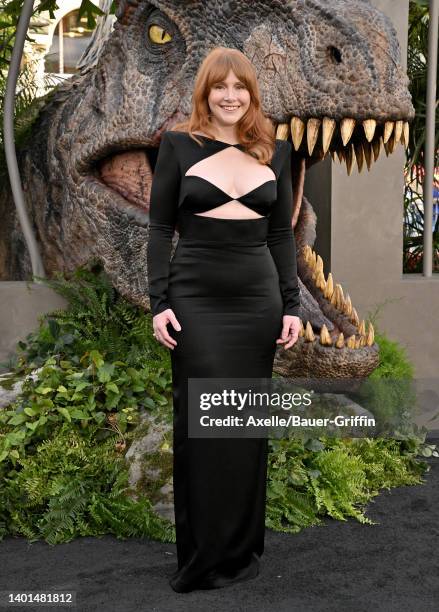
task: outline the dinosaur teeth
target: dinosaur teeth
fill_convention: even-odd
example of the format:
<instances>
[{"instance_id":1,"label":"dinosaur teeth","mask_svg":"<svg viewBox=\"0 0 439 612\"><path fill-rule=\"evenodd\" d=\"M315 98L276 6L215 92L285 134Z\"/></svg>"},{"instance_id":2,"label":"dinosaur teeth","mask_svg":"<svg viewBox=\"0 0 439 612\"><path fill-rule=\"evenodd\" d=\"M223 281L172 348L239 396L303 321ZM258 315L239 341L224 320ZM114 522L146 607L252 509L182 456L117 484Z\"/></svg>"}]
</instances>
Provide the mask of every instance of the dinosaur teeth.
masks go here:
<instances>
[{"instance_id":1,"label":"dinosaur teeth","mask_svg":"<svg viewBox=\"0 0 439 612\"><path fill-rule=\"evenodd\" d=\"M310 257L311 251L311 247L307 244L302 247L302 256L305 262L308 264Z\"/></svg>"},{"instance_id":2,"label":"dinosaur teeth","mask_svg":"<svg viewBox=\"0 0 439 612\"><path fill-rule=\"evenodd\" d=\"M307 321L305 330L305 334L304 336L306 341L312 342L315 340L315 336L313 332L312 327L309 321Z\"/></svg>"},{"instance_id":3,"label":"dinosaur teeth","mask_svg":"<svg viewBox=\"0 0 439 612\"><path fill-rule=\"evenodd\" d=\"M339 302L340 306L342 305L344 301L344 297L343 290L341 284L336 284L336 289L338 292L339 298Z\"/></svg>"},{"instance_id":4,"label":"dinosaur teeth","mask_svg":"<svg viewBox=\"0 0 439 612\"><path fill-rule=\"evenodd\" d=\"M337 348L342 348L346 347L352 349L356 349L360 348L365 345L366 340L361 337L357 339L355 335L351 335L345 342L344 333L341 331L334 345Z\"/></svg>"},{"instance_id":5,"label":"dinosaur teeth","mask_svg":"<svg viewBox=\"0 0 439 612\"><path fill-rule=\"evenodd\" d=\"M395 134L392 134L392 135L387 142L388 143L384 143L384 147L387 158L390 154L392 154L396 146L396 139Z\"/></svg>"},{"instance_id":6,"label":"dinosaur teeth","mask_svg":"<svg viewBox=\"0 0 439 612\"><path fill-rule=\"evenodd\" d=\"M336 121L327 117L324 117L323 121L322 132L322 139L323 153L326 154L329 148L330 144L336 125Z\"/></svg>"},{"instance_id":7,"label":"dinosaur teeth","mask_svg":"<svg viewBox=\"0 0 439 612\"><path fill-rule=\"evenodd\" d=\"M382 140L381 137L372 142L372 147L374 159L375 163L376 162L379 156L381 148L381 144Z\"/></svg>"},{"instance_id":8,"label":"dinosaur teeth","mask_svg":"<svg viewBox=\"0 0 439 612\"><path fill-rule=\"evenodd\" d=\"M344 118L341 122L340 130L343 143L344 147L348 143L352 135L355 125L355 120L350 118Z\"/></svg>"},{"instance_id":9,"label":"dinosaur teeth","mask_svg":"<svg viewBox=\"0 0 439 612\"><path fill-rule=\"evenodd\" d=\"M394 139L396 145L399 141L400 143L401 136L403 132L403 123L405 123L401 120L399 120L395 122Z\"/></svg>"},{"instance_id":10,"label":"dinosaur teeth","mask_svg":"<svg viewBox=\"0 0 439 612\"><path fill-rule=\"evenodd\" d=\"M289 132L289 125L287 124L280 124L277 126L276 133L276 139L285 140L289 139L288 138Z\"/></svg>"},{"instance_id":11,"label":"dinosaur teeth","mask_svg":"<svg viewBox=\"0 0 439 612\"><path fill-rule=\"evenodd\" d=\"M315 282L316 286L323 292L325 288L326 284L323 272L321 271L319 271Z\"/></svg>"},{"instance_id":12,"label":"dinosaur teeth","mask_svg":"<svg viewBox=\"0 0 439 612\"><path fill-rule=\"evenodd\" d=\"M363 121L363 126L367 141L370 142L373 140L374 132L375 134L376 124L376 120L372 119L368 119Z\"/></svg>"},{"instance_id":13,"label":"dinosaur teeth","mask_svg":"<svg viewBox=\"0 0 439 612\"><path fill-rule=\"evenodd\" d=\"M366 119L361 122L364 131L365 139L359 141L352 138L357 122L352 118L343 118L340 122L340 133L335 140L337 121L326 116L322 119L313 117L303 120L296 116L292 116L289 125L285 123L278 124L276 131L276 139L287 140L290 132L295 152L305 145L308 155L323 160L329 152L334 162L336 154L341 164L345 161L348 175L352 173L354 159L356 160L359 173L361 173L365 162L369 172L373 161L377 161L380 153L382 140L387 157L393 152L398 141L408 148L409 138L409 125L408 121L399 120L395 121L386 121L382 129L382 135L377 135L377 121L372 118ZM321 146L316 147L321 126L322 130ZM330 150L331 143L334 139L334 149ZM306 143L303 142L306 131ZM338 141L341 137L342 145Z\"/></svg>"},{"instance_id":14,"label":"dinosaur teeth","mask_svg":"<svg viewBox=\"0 0 439 612\"><path fill-rule=\"evenodd\" d=\"M344 312L347 316L351 316L352 310L352 305L350 296L347 293L344 303Z\"/></svg>"},{"instance_id":15,"label":"dinosaur teeth","mask_svg":"<svg viewBox=\"0 0 439 612\"><path fill-rule=\"evenodd\" d=\"M332 340L328 330L325 324L323 324L321 328L320 335L320 344L328 346L332 346Z\"/></svg>"},{"instance_id":16,"label":"dinosaur teeth","mask_svg":"<svg viewBox=\"0 0 439 612\"><path fill-rule=\"evenodd\" d=\"M336 287L330 299L330 303L336 308L338 309L338 292Z\"/></svg>"},{"instance_id":17,"label":"dinosaur teeth","mask_svg":"<svg viewBox=\"0 0 439 612\"><path fill-rule=\"evenodd\" d=\"M369 322L369 326L368 333L366 339L366 343L368 346L372 346L374 343L374 328L371 322Z\"/></svg>"},{"instance_id":18,"label":"dinosaur teeth","mask_svg":"<svg viewBox=\"0 0 439 612\"><path fill-rule=\"evenodd\" d=\"M409 124L406 120L403 125L403 136L404 146L407 148L409 145Z\"/></svg>"},{"instance_id":19,"label":"dinosaur teeth","mask_svg":"<svg viewBox=\"0 0 439 612\"><path fill-rule=\"evenodd\" d=\"M355 335L351 335L347 340L346 344L347 348L355 349L356 347L356 342Z\"/></svg>"},{"instance_id":20,"label":"dinosaur teeth","mask_svg":"<svg viewBox=\"0 0 439 612\"><path fill-rule=\"evenodd\" d=\"M323 259L309 245L305 245L302 249L302 256L308 267L312 278L316 287L321 291L323 295L338 311L347 316L352 324L358 328L358 339L354 333L345 341L343 333L340 333L337 339L334 343L326 326L323 323L320 333L320 344L327 346L334 346L341 349L345 346L349 348L361 348L365 346L372 346L374 342L374 330L371 322L366 334L366 324L364 319L360 321L356 310L352 305L352 300L347 292L345 297L342 286L339 282L334 285L333 274L329 272L326 281L323 270ZM315 340L315 336L310 322L308 320L305 329L301 320L301 325L299 335L305 337L305 340L310 342Z\"/></svg>"},{"instance_id":21,"label":"dinosaur teeth","mask_svg":"<svg viewBox=\"0 0 439 612\"><path fill-rule=\"evenodd\" d=\"M390 154L393 153L397 143L396 138L396 131L390 138L387 144Z\"/></svg>"},{"instance_id":22,"label":"dinosaur teeth","mask_svg":"<svg viewBox=\"0 0 439 612\"><path fill-rule=\"evenodd\" d=\"M394 127L394 122L392 121L389 121L385 122L383 138L383 142L385 145L388 141L393 131Z\"/></svg>"},{"instance_id":23,"label":"dinosaur teeth","mask_svg":"<svg viewBox=\"0 0 439 612\"><path fill-rule=\"evenodd\" d=\"M334 287L332 273L330 272L327 279L324 294L325 298L329 300L332 296L334 291Z\"/></svg>"},{"instance_id":24,"label":"dinosaur teeth","mask_svg":"<svg viewBox=\"0 0 439 612\"><path fill-rule=\"evenodd\" d=\"M339 348L343 348L345 346L344 339L344 334L341 332L338 337L335 343L335 347Z\"/></svg>"},{"instance_id":25,"label":"dinosaur teeth","mask_svg":"<svg viewBox=\"0 0 439 612\"><path fill-rule=\"evenodd\" d=\"M297 117L292 117L290 124L292 139L294 147L297 152L302 142L303 135L305 130L305 123L301 119Z\"/></svg>"},{"instance_id":26,"label":"dinosaur teeth","mask_svg":"<svg viewBox=\"0 0 439 612\"><path fill-rule=\"evenodd\" d=\"M316 261L314 269L316 274L321 273L323 273L324 268L323 261L320 255L317 255Z\"/></svg>"},{"instance_id":27,"label":"dinosaur teeth","mask_svg":"<svg viewBox=\"0 0 439 612\"><path fill-rule=\"evenodd\" d=\"M360 173L361 173L363 166L364 160L364 156L362 144L361 142L357 142L354 146L355 155L357 163L358 171Z\"/></svg>"},{"instance_id":28,"label":"dinosaur teeth","mask_svg":"<svg viewBox=\"0 0 439 612\"><path fill-rule=\"evenodd\" d=\"M309 155L311 156L317 141L321 120L316 118L309 118L307 124L307 142Z\"/></svg>"},{"instance_id":29,"label":"dinosaur teeth","mask_svg":"<svg viewBox=\"0 0 439 612\"><path fill-rule=\"evenodd\" d=\"M350 176L352 172L353 162L354 157L353 150L353 146L351 143L345 150L345 158L348 176Z\"/></svg>"},{"instance_id":30,"label":"dinosaur teeth","mask_svg":"<svg viewBox=\"0 0 439 612\"><path fill-rule=\"evenodd\" d=\"M353 306L351 316L351 321L354 325L358 327L359 323L359 318L356 310Z\"/></svg>"},{"instance_id":31,"label":"dinosaur teeth","mask_svg":"<svg viewBox=\"0 0 439 612\"><path fill-rule=\"evenodd\" d=\"M368 171L370 171L370 170L372 163L372 154L373 152L372 145L368 142L364 143L363 144L363 151Z\"/></svg>"}]
</instances>

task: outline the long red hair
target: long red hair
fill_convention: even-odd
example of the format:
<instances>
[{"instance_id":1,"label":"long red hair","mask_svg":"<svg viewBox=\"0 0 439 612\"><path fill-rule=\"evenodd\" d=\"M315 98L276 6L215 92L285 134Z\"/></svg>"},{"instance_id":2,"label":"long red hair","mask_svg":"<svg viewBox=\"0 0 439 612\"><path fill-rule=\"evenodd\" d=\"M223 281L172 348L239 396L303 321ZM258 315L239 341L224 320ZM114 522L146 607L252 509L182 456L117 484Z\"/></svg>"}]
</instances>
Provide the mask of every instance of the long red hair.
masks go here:
<instances>
[{"instance_id":1,"label":"long red hair","mask_svg":"<svg viewBox=\"0 0 439 612\"><path fill-rule=\"evenodd\" d=\"M214 139L215 135L209 115L208 97L212 86L216 83L225 79L231 69L250 92L250 104L248 110L238 122L237 127L238 139L246 151L255 157L260 163L265 164L270 163L275 147L275 127L272 121L262 111L259 88L255 70L249 59L240 50L219 46L210 51L201 64L196 76L192 100L192 112L189 120L174 125L172 130L186 131L200 146L204 145L193 132L199 131Z\"/></svg>"}]
</instances>

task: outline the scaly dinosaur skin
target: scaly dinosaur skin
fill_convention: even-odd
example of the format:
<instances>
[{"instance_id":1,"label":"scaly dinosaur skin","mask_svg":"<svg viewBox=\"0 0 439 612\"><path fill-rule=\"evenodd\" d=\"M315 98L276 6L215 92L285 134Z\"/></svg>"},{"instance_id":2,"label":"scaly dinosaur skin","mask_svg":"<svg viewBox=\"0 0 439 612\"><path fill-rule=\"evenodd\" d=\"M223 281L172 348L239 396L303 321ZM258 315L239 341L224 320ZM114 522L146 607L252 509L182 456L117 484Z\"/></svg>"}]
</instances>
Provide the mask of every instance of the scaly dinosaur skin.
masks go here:
<instances>
[{"instance_id":1,"label":"scaly dinosaur skin","mask_svg":"<svg viewBox=\"0 0 439 612\"><path fill-rule=\"evenodd\" d=\"M408 123L414 116L406 75L400 65L400 48L392 22L366 0L226 1L156 1L120 0L116 23L97 62L61 85L40 113L25 151L21 150L20 163L29 212L34 223L48 276L58 269L66 273L87 262L100 260L116 288L133 303L149 309L146 261L149 195L157 149L162 132L189 116L194 78L200 62L211 48L220 45L241 49L256 66L265 111L277 125L278 138L292 138L294 146L294 215L292 220L297 244L303 320L306 326L296 344L288 351L278 350L274 369L284 375L333 378L365 377L378 365L378 349L370 326L368 332L339 285L334 287L332 277L324 278L321 260L310 250L315 240L316 217L311 205L302 195L305 168L329 154L346 163L349 175L355 158L360 169L376 161L383 141L388 155L399 141L408 143ZM10 197L3 199L3 229L0 238L3 280L32 278L29 259Z\"/></svg>"}]
</instances>

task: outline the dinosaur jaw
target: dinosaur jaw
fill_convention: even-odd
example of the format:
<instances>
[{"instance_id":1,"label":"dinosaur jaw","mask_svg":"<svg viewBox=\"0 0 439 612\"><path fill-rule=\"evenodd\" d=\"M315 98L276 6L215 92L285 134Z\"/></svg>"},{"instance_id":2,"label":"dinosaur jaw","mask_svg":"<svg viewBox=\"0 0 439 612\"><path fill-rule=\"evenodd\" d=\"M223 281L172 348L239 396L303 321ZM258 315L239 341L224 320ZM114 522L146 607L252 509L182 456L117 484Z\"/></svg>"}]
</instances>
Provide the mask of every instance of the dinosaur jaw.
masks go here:
<instances>
[{"instance_id":1,"label":"dinosaur jaw","mask_svg":"<svg viewBox=\"0 0 439 612\"><path fill-rule=\"evenodd\" d=\"M309 211L310 205L303 196L303 172L297 170L301 164L296 162L293 168L294 209L292 224L295 229L299 283L301 292L301 327L297 344L289 351L276 351L275 370L280 374L288 376L292 373L300 377L320 377L320 373L316 372L314 364L326 364L326 374L331 371L334 378L362 378L368 376L379 364L378 347L374 339L374 329L371 323L366 327L365 321L360 319L349 295L345 295L341 284L335 283L331 272L325 280L323 261L311 248L315 228L311 227L315 218ZM322 120L311 118L306 121L294 116L288 124L278 124L275 137L292 141L295 160L301 160L307 167L324 159L329 153L334 161L336 154L341 163L345 162L348 175L352 173L353 163L356 159L359 173L366 166L368 171L384 149L386 156L394 152L397 143L409 146L409 125L407 121L386 121L380 124L371 119L358 122L352 119L343 119L339 123L326 117ZM302 359L304 352L309 359ZM351 352L349 358L345 351Z\"/></svg>"},{"instance_id":2,"label":"dinosaur jaw","mask_svg":"<svg viewBox=\"0 0 439 612\"><path fill-rule=\"evenodd\" d=\"M323 259L314 252L310 246L306 245L301 251L298 261L298 268L302 282L306 285L312 297L316 302L323 316L331 322L329 331L325 322L321 324L320 333L315 336L312 325L307 320L306 327L302 327L300 334L306 341L311 342L316 340L323 346L334 346L339 349L345 347L356 349L374 345L374 330L373 325L369 323L367 331L365 321L361 321L348 293L344 294L341 284L335 283L331 272L325 280L323 269Z\"/></svg>"},{"instance_id":3,"label":"dinosaur jaw","mask_svg":"<svg viewBox=\"0 0 439 612\"><path fill-rule=\"evenodd\" d=\"M286 140L291 139L294 153L293 178L294 203L292 224L295 230L297 249L297 264L301 299L300 328L298 340L290 350L284 351L280 348L276 351L274 370L280 375L301 377L314 380L321 378L360 380L370 375L379 363L379 351L374 339L374 329L371 323L366 327L365 320L360 320L349 295L344 293L341 285L335 282L330 272L325 280L323 261L311 248L315 234L315 216L303 193L304 168L325 158L328 153L346 163L347 173L351 174L354 158L360 173L365 162L369 171L372 163L379 158L382 140L387 155L393 152L398 140L408 144L408 124L389 123L378 126L373 120L359 125L353 120L342 120L337 127L336 121L309 119L306 123L294 116L289 124L278 124L275 137Z\"/></svg>"},{"instance_id":4,"label":"dinosaur jaw","mask_svg":"<svg viewBox=\"0 0 439 612\"><path fill-rule=\"evenodd\" d=\"M323 269L323 259L307 244L300 246L303 217L310 216L306 210L299 220L298 229L299 235L296 240L298 248L297 263L301 301L300 326L298 340L287 352L280 346L276 351L274 363L274 371L282 376L305 379L311 381L312 387L317 391L320 387L316 379L325 379L326 390L343 392L350 387L352 391L361 380L368 377L379 365L379 348L374 339L374 326L369 322L367 326L364 320L360 320L349 295L344 293L341 284L335 283L331 272L325 280ZM311 207L305 198L303 208ZM344 383L349 383L345 390Z\"/></svg>"}]
</instances>

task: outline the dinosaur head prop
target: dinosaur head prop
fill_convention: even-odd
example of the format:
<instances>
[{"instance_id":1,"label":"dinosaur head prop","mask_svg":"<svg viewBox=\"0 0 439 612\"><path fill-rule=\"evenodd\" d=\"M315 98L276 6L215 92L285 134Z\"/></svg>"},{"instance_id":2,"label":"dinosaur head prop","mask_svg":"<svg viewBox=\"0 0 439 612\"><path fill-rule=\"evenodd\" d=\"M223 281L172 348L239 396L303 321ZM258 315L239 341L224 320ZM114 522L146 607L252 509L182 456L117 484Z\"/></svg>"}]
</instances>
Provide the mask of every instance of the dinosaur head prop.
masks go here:
<instances>
[{"instance_id":1,"label":"dinosaur head prop","mask_svg":"<svg viewBox=\"0 0 439 612\"><path fill-rule=\"evenodd\" d=\"M47 272L57 269L67 272L91 260L100 260L116 288L133 302L148 308L148 293L146 259L149 195L161 133L189 117L194 79L201 61L212 48L220 45L240 49L256 67L264 111L277 124L277 137L292 140L294 153L294 213L292 221L296 237L304 329L296 345L277 360L278 372L317 377L366 376L378 365L378 351L371 328L367 331L341 287L323 276L322 262L313 252L316 219L311 205L302 194L305 169L330 154L345 163L349 174L355 159L360 171L375 162L383 148L388 155L400 141L408 143L408 122L415 116L408 88L408 79L401 66L398 41L392 22L366 0L221 1L119 0L114 28L103 45L97 61L59 87L39 116L21 166ZM27 273L25 255L10 274Z\"/></svg>"}]
</instances>

